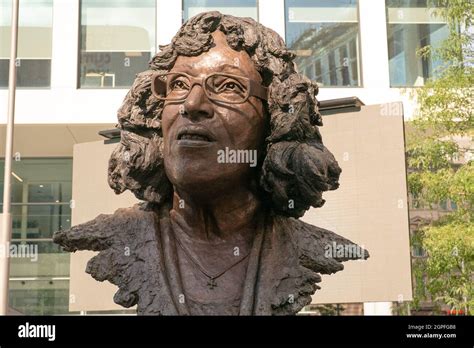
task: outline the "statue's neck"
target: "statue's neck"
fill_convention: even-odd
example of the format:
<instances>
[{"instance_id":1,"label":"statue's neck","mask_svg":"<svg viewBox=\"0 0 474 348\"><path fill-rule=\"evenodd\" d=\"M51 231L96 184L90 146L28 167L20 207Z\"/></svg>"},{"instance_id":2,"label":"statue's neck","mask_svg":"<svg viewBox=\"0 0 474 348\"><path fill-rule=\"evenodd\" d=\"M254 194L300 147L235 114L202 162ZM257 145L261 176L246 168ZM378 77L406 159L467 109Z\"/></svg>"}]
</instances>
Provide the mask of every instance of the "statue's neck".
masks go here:
<instances>
[{"instance_id":1,"label":"statue's neck","mask_svg":"<svg viewBox=\"0 0 474 348\"><path fill-rule=\"evenodd\" d=\"M240 189L236 191L229 191L223 194L217 194L213 197L208 199L199 198L179 192L175 191L173 199L173 208L171 212L174 218L181 221L186 227L182 229L191 236L190 237L212 242L240 240L250 240L257 222L257 217L260 207L259 201L254 193L248 190Z\"/></svg>"}]
</instances>

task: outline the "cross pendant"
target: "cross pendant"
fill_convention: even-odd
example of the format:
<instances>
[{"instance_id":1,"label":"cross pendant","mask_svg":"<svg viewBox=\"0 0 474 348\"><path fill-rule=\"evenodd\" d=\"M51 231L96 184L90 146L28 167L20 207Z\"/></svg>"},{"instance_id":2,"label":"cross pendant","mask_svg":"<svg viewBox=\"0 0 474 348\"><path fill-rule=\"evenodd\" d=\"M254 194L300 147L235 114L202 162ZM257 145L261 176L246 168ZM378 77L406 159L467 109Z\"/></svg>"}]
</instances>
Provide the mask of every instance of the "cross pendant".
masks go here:
<instances>
[{"instance_id":1,"label":"cross pendant","mask_svg":"<svg viewBox=\"0 0 474 348\"><path fill-rule=\"evenodd\" d=\"M207 285L211 290L215 287L217 287L217 284L215 280L216 279L210 278L207 284Z\"/></svg>"}]
</instances>

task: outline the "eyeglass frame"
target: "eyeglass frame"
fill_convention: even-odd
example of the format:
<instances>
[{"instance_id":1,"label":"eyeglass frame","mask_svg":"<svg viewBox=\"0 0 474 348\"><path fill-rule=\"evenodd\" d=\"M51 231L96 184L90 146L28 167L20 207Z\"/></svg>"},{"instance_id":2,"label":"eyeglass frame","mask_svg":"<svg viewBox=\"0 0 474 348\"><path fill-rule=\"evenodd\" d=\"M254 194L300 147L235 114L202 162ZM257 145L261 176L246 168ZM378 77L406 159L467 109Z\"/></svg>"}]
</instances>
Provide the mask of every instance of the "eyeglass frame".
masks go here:
<instances>
[{"instance_id":1,"label":"eyeglass frame","mask_svg":"<svg viewBox=\"0 0 474 348\"><path fill-rule=\"evenodd\" d=\"M266 101L268 100L268 88L256 81L243 76L225 73L215 72L202 77L195 77L183 72L168 72L166 73L157 73L153 74L151 80L152 80L151 87L153 95L160 101L169 101L178 102L186 100L195 85L200 85L203 89L208 99L216 102L228 104L241 104L246 102L252 96L253 96ZM215 98L209 95L207 89L204 87L207 80L211 77L216 75L225 76L232 78L242 79L246 80L249 88L243 101L236 101L232 102ZM161 80L160 77L165 77L171 74L182 74L190 80L190 87L185 97L181 98L169 98L161 96L157 91L156 86L156 81L163 83L167 83L167 81Z\"/></svg>"}]
</instances>

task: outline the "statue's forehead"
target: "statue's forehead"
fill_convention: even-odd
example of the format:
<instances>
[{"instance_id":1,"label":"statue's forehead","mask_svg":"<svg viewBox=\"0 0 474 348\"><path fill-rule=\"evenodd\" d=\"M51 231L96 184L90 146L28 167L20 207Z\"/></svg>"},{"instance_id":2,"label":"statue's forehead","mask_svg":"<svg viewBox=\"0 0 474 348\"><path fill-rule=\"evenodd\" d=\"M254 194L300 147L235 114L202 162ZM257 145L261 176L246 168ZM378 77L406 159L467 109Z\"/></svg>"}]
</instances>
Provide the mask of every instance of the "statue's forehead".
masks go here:
<instances>
[{"instance_id":1,"label":"statue's forehead","mask_svg":"<svg viewBox=\"0 0 474 348\"><path fill-rule=\"evenodd\" d=\"M229 52L223 52L220 50L211 49L210 51L202 53L201 55L197 56L187 57L189 56L179 56L176 61L175 67L182 67L193 68L197 70L216 70L223 66L227 64L232 65L239 69L239 64L234 64L234 58L240 62L240 55L234 54L228 54Z\"/></svg>"},{"instance_id":2,"label":"statue's forehead","mask_svg":"<svg viewBox=\"0 0 474 348\"><path fill-rule=\"evenodd\" d=\"M228 45L224 34L220 32L215 32L213 35L215 45L209 50L197 56L178 56L172 71L185 70L189 73L198 75L222 71L230 73L239 74L255 79L260 80L260 76L253 62L247 52L243 50L239 51L234 50Z\"/></svg>"}]
</instances>

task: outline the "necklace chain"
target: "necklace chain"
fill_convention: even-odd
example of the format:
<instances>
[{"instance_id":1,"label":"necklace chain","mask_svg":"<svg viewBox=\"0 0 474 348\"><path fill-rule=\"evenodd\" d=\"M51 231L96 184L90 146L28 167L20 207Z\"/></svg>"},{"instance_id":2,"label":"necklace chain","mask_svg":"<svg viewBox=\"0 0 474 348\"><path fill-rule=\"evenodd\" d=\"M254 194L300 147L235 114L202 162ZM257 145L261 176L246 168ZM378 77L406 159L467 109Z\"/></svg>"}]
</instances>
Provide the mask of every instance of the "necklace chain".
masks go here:
<instances>
[{"instance_id":1,"label":"necklace chain","mask_svg":"<svg viewBox=\"0 0 474 348\"><path fill-rule=\"evenodd\" d=\"M206 276L209 280L207 284L210 289L217 287L217 283L214 281L217 279L227 272L228 271L240 263L248 257L250 253L248 253L243 257L236 262L232 264L227 268L225 270L218 273L214 275L210 275L200 264L188 251L182 244L180 240L175 235L175 239L185 254L189 259L197 268L202 274Z\"/></svg>"}]
</instances>

